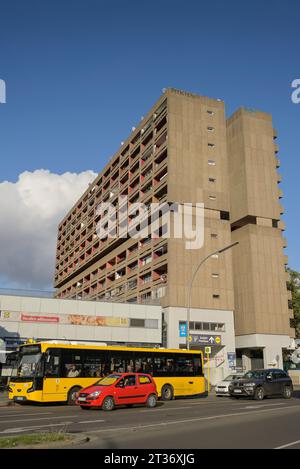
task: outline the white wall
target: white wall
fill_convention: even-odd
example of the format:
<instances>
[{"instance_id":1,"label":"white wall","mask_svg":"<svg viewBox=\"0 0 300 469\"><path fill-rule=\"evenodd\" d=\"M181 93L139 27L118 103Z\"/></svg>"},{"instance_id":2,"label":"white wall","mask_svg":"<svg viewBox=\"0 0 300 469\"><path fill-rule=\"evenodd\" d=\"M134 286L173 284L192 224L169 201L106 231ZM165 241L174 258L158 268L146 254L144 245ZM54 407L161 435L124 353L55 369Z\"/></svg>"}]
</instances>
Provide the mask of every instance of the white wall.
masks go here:
<instances>
[{"instance_id":1,"label":"white wall","mask_svg":"<svg viewBox=\"0 0 300 469\"><path fill-rule=\"evenodd\" d=\"M4 314L1 314L0 321L0 337L10 336L12 333L24 338L36 337L51 339L96 340L96 341L133 342L155 343L161 344L161 306L142 305L75 300L34 298L35 297L7 296L0 296L0 311L6 311L14 313L21 313L41 315L53 314L62 318L69 314L80 315L103 316L132 318L149 319L158 319L158 329L145 328L94 326L53 323L33 322L24 322L20 320L10 320L15 315L11 314L11 318L5 319Z\"/></svg>"},{"instance_id":2,"label":"white wall","mask_svg":"<svg viewBox=\"0 0 300 469\"><path fill-rule=\"evenodd\" d=\"M263 348L264 363L264 367L267 368L274 366L274 367L283 368L282 353L282 349L289 347L291 340L289 336L285 335L259 334L252 334L250 335L236 336L236 349L243 348ZM249 369L249 363L248 366Z\"/></svg>"},{"instance_id":3,"label":"white wall","mask_svg":"<svg viewBox=\"0 0 300 469\"><path fill-rule=\"evenodd\" d=\"M197 331L206 335L212 334L221 336L222 344L221 348L212 346L212 351L210 364L211 368L211 384L215 385L216 382L221 380L226 376L232 372L228 366L227 353L235 353L234 320L232 311L199 309L194 308L190 310L190 321L215 322L225 324L225 332ZM179 337L179 321L187 321L187 309L178 307L170 307L163 310L166 323L167 323L167 348L179 348L180 344L186 344L186 338L182 337ZM222 363L222 358L224 358L224 362Z\"/></svg>"}]
</instances>

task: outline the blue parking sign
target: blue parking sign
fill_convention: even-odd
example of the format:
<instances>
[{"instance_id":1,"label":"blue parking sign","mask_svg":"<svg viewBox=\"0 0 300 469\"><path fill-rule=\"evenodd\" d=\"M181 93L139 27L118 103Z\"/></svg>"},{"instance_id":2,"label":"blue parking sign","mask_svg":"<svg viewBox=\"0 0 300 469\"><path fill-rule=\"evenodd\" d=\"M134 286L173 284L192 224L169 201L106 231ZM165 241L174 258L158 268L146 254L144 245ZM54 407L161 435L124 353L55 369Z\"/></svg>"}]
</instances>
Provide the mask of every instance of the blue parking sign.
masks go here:
<instances>
[{"instance_id":1,"label":"blue parking sign","mask_svg":"<svg viewBox=\"0 0 300 469\"><path fill-rule=\"evenodd\" d=\"M179 337L187 337L187 323L182 323L184 322L180 323L179 324Z\"/></svg>"}]
</instances>

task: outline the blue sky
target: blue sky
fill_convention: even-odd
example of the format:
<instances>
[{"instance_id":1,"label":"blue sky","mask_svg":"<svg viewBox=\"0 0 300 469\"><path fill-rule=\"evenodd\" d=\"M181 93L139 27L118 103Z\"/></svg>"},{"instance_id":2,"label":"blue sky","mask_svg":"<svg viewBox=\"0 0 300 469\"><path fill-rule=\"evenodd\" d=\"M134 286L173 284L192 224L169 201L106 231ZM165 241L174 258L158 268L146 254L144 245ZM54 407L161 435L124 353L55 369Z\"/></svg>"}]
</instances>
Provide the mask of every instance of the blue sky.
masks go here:
<instances>
[{"instance_id":1,"label":"blue sky","mask_svg":"<svg viewBox=\"0 0 300 469\"><path fill-rule=\"evenodd\" d=\"M0 0L0 78L5 80L7 87L7 103L0 106L0 181L17 181L19 173L43 168L59 174L69 171L78 173L87 170L99 172L107 161L158 97L164 87L174 87L208 96L225 99L228 116L241 105L272 113L279 137L283 198L287 231L289 263L291 267L300 270L300 255L298 244L300 228L299 213L299 181L300 167L298 148L300 105L293 104L290 97L292 80L300 77L299 50L299 23L300 5L298 1L223 1L163 0L141 1L109 0L46 0Z\"/></svg>"}]
</instances>

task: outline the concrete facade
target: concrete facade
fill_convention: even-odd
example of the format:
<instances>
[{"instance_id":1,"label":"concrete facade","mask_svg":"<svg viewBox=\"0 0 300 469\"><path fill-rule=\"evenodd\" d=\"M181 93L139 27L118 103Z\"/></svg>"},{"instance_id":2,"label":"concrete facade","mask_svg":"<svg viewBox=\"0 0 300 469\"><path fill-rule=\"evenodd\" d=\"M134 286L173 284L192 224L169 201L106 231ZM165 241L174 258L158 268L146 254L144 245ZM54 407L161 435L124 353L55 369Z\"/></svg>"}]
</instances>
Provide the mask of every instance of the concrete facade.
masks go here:
<instances>
[{"instance_id":1,"label":"concrete facade","mask_svg":"<svg viewBox=\"0 0 300 469\"><path fill-rule=\"evenodd\" d=\"M59 225L55 277L58 298L82 298L95 301L108 300L141 304L156 303L161 305L166 313L169 330L177 331L178 323L176 308L187 308L189 284L193 272L205 256L235 241L239 242L238 246L222 254L209 258L196 275L191 294L191 306L198 322L205 321L206 314L225 316L234 314L237 343L247 365L251 367L251 353L261 352L261 360L270 361L270 357L281 355L294 333L289 324L292 313L288 306L290 295L286 287L288 277L285 267L287 259L283 252L286 242L282 235L284 224L281 219L283 208L280 203L282 192L279 187L281 177L277 172L280 162L277 156L279 150L275 140L277 136L270 115L241 108L226 121L224 102L173 89L167 89ZM185 239L162 238L162 229L157 238L131 239L99 239L95 233L99 217L96 207L102 202L109 202L118 207L119 195L127 195L130 203L143 202L149 207L151 203L204 203L204 246L196 250L186 250ZM168 331L168 344L177 343L177 334L173 338ZM261 339L257 347L257 336L265 338L270 335L270 340ZM133 218L129 215L128 222L132 223Z\"/></svg>"}]
</instances>

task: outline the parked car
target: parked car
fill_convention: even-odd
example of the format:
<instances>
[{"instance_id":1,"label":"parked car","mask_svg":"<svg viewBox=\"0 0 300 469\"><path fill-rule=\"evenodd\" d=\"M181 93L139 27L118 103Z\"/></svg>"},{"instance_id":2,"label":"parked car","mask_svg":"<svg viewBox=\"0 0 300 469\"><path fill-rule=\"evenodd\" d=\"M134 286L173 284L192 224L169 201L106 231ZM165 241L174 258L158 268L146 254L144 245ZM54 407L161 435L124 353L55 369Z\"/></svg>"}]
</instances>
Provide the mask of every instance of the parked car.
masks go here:
<instances>
[{"instance_id":1,"label":"parked car","mask_svg":"<svg viewBox=\"0 0 300 469\"><path fill-rule=\"evenodd\" d=\"M102 378L93 385L79 391L76 396L76 404L80 405L81 409L87 410L93 407L99 407L106 411L112 411L116 406L123 405L130 407L135 404L144 404L150 408L155 407L157 403L157 391L155 383L150 375L142 373L114 373Z\"/></svg>"},{"instance_id":2,"label":"parked car","mask_svg":"<svg viewBox=\"0 0 300 469\"><path fill-rule=\"evenodd\" d=\"M232 381L240 379L243 375L244 374L230 374L232 375L228 375L225 379L221 381L216 384L215 389L216 396L228 396L230 395L229 390L229 386Z\"/></svg>"},{"instance_id":3,"label":"parked car","mask_svg":"<svg viewBox=\"0 0 300 469\"><path fill-rule=\"evenodd\" d=\"M244 396L253 398L257 400L261 400L268 396L274 396L279 395L287 399L292 397L293 385L291 379L286 372L280 369L262 369L249 371L241 379L230 382L229 389L230 395L236 398Z\"/></svg>"}]
</instances>

